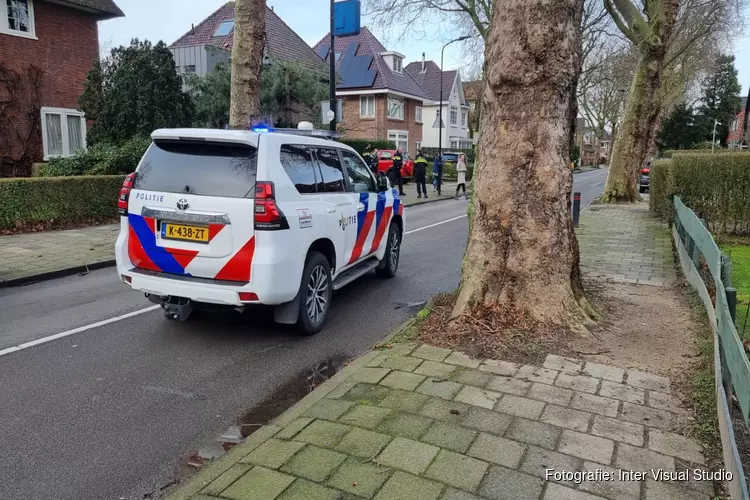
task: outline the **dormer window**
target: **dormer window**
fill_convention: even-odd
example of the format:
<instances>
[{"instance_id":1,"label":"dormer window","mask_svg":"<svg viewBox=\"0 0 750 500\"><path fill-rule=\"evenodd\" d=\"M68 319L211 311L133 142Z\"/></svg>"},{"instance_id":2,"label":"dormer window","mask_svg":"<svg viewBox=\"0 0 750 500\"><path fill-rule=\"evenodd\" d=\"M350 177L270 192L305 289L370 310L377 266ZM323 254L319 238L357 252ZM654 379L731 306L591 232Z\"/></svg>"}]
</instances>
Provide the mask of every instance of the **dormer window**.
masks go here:
<instances>
[{"instance_id":1,"label":"dormer window","mask_svg":"<svg viewBox=\"0 0 750 500\"><path fill-rule=\"evenodd\" d=\"M402 58L397 57L393 57L393 70L398 73L402 73Z\"/></svg>"},{"instance_id":2,"label":"dormer window","mask_svg":"<svg viewBox=\"0 0 750 500\"><path fill-rule=\"evenodd\" d=\"M393 51L385 52L380 54L388 66L393 72L401 74L403 73L403 68L402 64L404 55Z\"/></svg>"}]
</instances>

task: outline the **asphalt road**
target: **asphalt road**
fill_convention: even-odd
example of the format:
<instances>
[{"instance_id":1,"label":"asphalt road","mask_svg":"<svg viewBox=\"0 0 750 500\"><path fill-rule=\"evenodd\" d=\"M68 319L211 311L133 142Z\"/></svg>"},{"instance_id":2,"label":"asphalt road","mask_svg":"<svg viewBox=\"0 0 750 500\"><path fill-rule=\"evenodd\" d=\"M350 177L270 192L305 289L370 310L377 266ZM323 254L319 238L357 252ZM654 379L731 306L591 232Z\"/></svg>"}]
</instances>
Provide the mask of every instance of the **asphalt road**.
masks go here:
<instances>
[{"instance_id":1,"label":"asphalt road","mask_svg":"<svg viewBox=\"0 0 750 500\"><path fill-rule=\"evenodd\" d=\"M315 337L300 337L253 314L201 317L186 323L166 322L160 310L146 310L151 304L119 282L112 269L0 291L0 450L0 499L68 500L142 499L144 494L156 491L176 476L180 460L208 443L244 414L305 370L329 358L351 358L365 351L392 329L410 317L431 295L456 288L467 234L466 201L445 201L408 209L408 232L397 277L386 281L367 275L335 295L327 328ZM574 190L581 191L585 205L600 194L607 172L597 171L577 175ZM40 344L14 351L14 347L36 341Z\"/></svg>"}]
</instances>

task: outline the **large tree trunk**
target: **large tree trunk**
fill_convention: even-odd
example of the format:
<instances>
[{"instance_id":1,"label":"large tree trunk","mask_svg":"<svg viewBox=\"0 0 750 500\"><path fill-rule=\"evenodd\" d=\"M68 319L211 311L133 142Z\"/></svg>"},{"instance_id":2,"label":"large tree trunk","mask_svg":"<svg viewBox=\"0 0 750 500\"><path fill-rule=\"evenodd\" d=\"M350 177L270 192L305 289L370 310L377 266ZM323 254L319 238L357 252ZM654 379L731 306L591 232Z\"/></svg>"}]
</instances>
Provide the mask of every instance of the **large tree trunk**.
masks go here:
<instances>
[{"instance_id":1,"label":"large tree trunk","mask_svg":"<svg viewBox=\"0 0 750 500\"><path fill-rule=\"evenodd\" d=\"M653 22L652 32L648 38L641 43L639 65L630 89L625 115L615 143L605 188L601 198L602 202L633 202L641 199L638 193L639 175L655 136L657 123L662 103L660 95L662 74L669 42L676 20L679 0L657 0L653 8L659 12L654 16L659 20Z\"/></svg>"},{"instance_id":2,"label":"large tree trunk","mask_svg":"<svg viewBox=\"0 0 750 500\"><path fill-rule=\"evenodd\" d=\"M230 127L237 129L246 129L260 112L261 76L263 62L265 41L265 26L266 4L265 0L235 0L235 20L231 66L232 72L230 115Z\"/></svg>"},{"instance_id":3,"label":"large tree trunk","mask_svg":"<svg viewBox=\"0 0 750 500\"><path fill-rule=\"evenodd\" d=\"M581 39L580 28L583 0L508 0L495 3L485 51L486 70L483 88L481 121L477 168L470 214L470 231L459 294L452 317L471 313L477 308L510 307L536 320L565 325L582 324L590 310L585 298L580 278L578 247L570 215L572 176L569 166L575 90L580 67Z\"/></svg>"}]
</instances>

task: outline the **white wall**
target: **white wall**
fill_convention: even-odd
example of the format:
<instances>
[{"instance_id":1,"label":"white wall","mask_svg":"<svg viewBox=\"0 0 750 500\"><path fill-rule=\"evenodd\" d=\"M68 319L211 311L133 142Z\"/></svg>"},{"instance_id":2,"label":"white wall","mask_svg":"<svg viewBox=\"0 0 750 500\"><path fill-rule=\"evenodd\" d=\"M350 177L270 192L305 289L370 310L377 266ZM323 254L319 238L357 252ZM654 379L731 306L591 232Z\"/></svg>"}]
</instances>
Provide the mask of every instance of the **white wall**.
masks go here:
<instances>
[{"instance_id":1,"label":"white wall","mask_svg":"<svg viewBox=\"0 0 750 500\"><path fill-rule=\"evenodd\" d=\"M467 113L467 123L465 127L461 127L461 111L469 111L468 106L462 108L461 96L458 90L461 84L459 76L454 84L451 94L447 100L446 105L442 106L443 114L442 145L443 149L451 149L451 138L461 138L469 141L468 118ZM441 107L436 104L431 106L423 105L423 135L422 147L438 147L439 137L438 128L433 128L436 118L436 113ZM450 106L455 106L458 112L456 126L450 124Z\"/></svg>"}]
</instances>

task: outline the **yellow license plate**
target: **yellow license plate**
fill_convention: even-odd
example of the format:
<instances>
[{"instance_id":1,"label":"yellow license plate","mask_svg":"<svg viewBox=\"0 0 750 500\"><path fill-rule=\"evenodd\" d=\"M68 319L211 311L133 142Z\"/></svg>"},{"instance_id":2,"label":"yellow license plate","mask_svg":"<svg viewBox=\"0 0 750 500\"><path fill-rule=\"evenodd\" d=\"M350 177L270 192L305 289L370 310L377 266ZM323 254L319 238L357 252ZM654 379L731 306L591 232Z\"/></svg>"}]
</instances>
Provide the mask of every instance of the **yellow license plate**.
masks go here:
<instances>
[{"instance_id":1,"label":"yellow license plate","mask_svg":"<svg viewBox=\"0 0 750 500\"><path fill-rule=\"evenodd\" d=\"M209 232L207 227L203 227L166 223L162 223L161 230L161 234L162 238L207 243L209 240Z\"/></svg>"}]
</instances>

